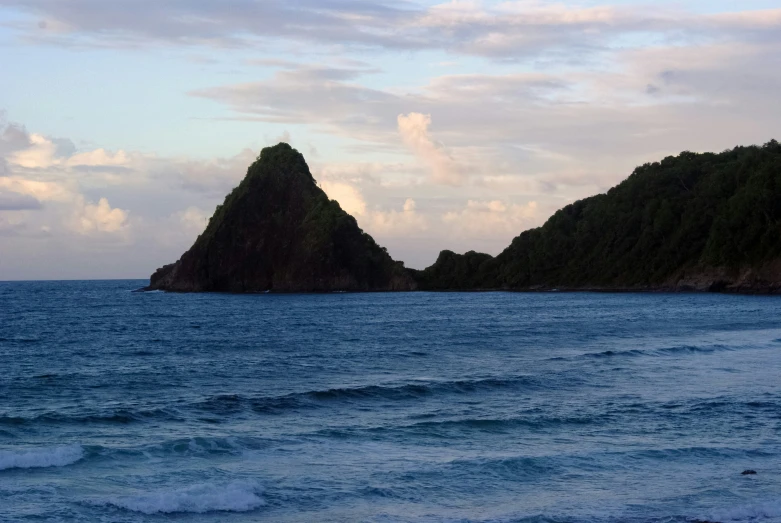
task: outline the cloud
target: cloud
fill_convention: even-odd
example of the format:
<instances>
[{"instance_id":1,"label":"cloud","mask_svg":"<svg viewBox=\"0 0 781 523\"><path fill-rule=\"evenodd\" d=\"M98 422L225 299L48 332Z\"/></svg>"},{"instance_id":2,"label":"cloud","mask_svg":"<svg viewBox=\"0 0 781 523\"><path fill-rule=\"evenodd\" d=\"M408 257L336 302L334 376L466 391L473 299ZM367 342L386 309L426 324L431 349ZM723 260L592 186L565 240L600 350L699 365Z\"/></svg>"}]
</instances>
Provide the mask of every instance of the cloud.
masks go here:
<instances>
[{"instance_id":1,"label":"cloud","mask_svg":"<svg viewBox=\"0 0 781 523\"><path fill-rule=\"evenodd\" d=\"M20 218L11 216L5 216L0 213L0 237L6 236L4 237L17 236L22 234L25 232L26 226Z\"/></svg>"},{"instance_id":2,"label":"cloud","mask_svg":"<svg viewBox=\"0 0 781 523\"><path fill-rule=\"evenodd\" d=\"M205 229L211 215L198 207L191 206L186 209L178 212L174 215L185 229L200 234Z\"/></svg>"},{"instance_id":3,"label":"cloud","mask_svg":"<svg viewBox=\"0 0 781 523\"><path fill-rule=\"evenodd\" d=\"M7 157L7 162L26 169L46 169L56 166L72 167L103 168L110 169L127 165L130 161L127 154L121 150L115 153L109 152L102 148L84 152L76 153L73 144L69 140L53 139L36 133L25 135L28 141L24 143L18 139L15 151ZM11 125L6 129L12 129Z\"/></svg>"},{"instance_id":4,"label":"cloud","mask_svg":"<svg viewBox=\"0 0 781 523\"><path fill-rule=\"evenodd\" d=\"M392 209L384 211L375 211L370 214L367 227L373 234L382 239L419 237L426 234L430 228L428 218L418 213L416 207L416 203L412 198L407 198L402 206L401 210Z\"/></svg>"},{"instance_id":5,"label":"cloud","mask_svg":"<svg viewBox=\"0 0 781 523\"><path fill-rule=\"evenodd\" d=\"M286 130L284 130L281 134L274 139L274 142L277 143L283 142L284 143L288 143L288 144L292 143L292 139L290 133Z\"/></svg>"},{"instance_id":6,"label":"cloud","mask_svg":"<svg viewBox=\"0 0 781 523\"><path fill-rule=\"evenodd\" d=\"M12 154L8 159L10 163L26 168L46 168L56 163L55 155L57 148L55 144L41 135L37 134L30 135L30 142L29 146Z\"/></svg>"},{"instance_id":7,"label":"cloud","mask_svg":"<svg viewBox=\"0 0 781 523\"><path fill-rule=\"evenodd\" d=\"M140 226L149 221L150 213L157 213L157 200L164 206L179 200L187 203L182 208L180 220L165 224L176 229L190 230L206 219L198 215L193 201L200 201L204 194L209 205L215 205L241 178L258 153L245 149L232 157L201 160L159 157L121 150L111 151L101 148L77 151L70 140L49 137L36 133L28 133L23 126L2 120L0 127L0 210L21 212L14 220L37 225L33 227L14 227L20 235L33 234L37 226L47 227L56 234L65 235L71 234L107 239L110 235L126 239L135 225ZM116 197L134 199L144 211L132 214L127 208L112 206L110 202ZM163 211L167 217L172 212L169 207ZM34 216L23 211L40 211Z\"/></svg>"},{"instance_id":8,"label":"cloud","mask_svg":"<svg viewBox=\"0 0 781 523\"><path fill-rule=\"evenodd\" d=\"M227 0L218 3L181 1L144 3L144 9L138 9L138 2L127 0L105 2L98 0L0 0L1 5L25 11L32 17L23 27L31 38L41 41L88 45L136 46L162 42L179 45L210 45L222 47L248 46L272 38L291 38L298 41L340 44L346 40L361 45L391 45L393 38L393 27L409 18L407 6L382 2L344 2L340 0L302 0L294 3L275 0L259 2L252 0Z\"/></svg>"},{"instance_id":9,"label":"cloud","mask_svg":"<svg viewBox=\"0 0 781 523\"><path fill-rule=\"evenodd\" d=\"M0 211L36 210L42 208L40 201L28 194L23 194L11 191L5 191L0 188Z\"/></svg>"},{"instance_id":10,"label":"cloud","mask_svg":"<svg viewBox=\"0 0 781 523\"><path fill-rule=\"evenodd\" d=\"M6 176L0 178L0 190L5 190L15 194L32 198L39 201L67 202L72 200L74 196L74 188L62 183L27 179L20 176Z\"/></svg>"},{"instance_id":11,"label":"cloud","mask_svg":"<svg viewBox=\"0 0 781 523\"><path fill-rule=\"evenodd\" d=\"M365 215L367 206L363 196L357 188L346 183L325 181L320 182L321 188L325 191L329 198L338 202L344 211L352 215Z\"/></svg>"},{"instance_id":12,"label":"cloud","mask_svg":"<svg viewBox=\"0 0 781 523\"><path fill-rule=\"evenodd\" d=\"M146 2L140 10L136 0L0 0L0 5L28 15L12 26L29 41L75 46L134 47L169 45L223 48L263 48L278 42L326 46L343 51L347 49L430 50L500 59L551 59L566 63L581 63L585 60L598 60L601 54L614 48L645 40L668 43L700 41L714 42L748 38L779 41L781 10L741 11L711 15L699 14L671 5L649 7L641 5L601 5L587 6L537 0L496 2L452 0L426 6L413 1L391 2L387 1L301 0L294 2L279 0L226 0L219 2L189 1ZM260 64L287 67L287 63L274 63L266 59Z\"/></svg>"},{"instance_id":13,"label":"cloud","mask_svg":"<svg viewBox=\"0 0 781 523\"><path fill-rule=\"evenodd\" d=\"M596 189L603 190L627 176L635 166L685 149L720 150L738 144L763 143L779 133L780 106L775 102L781 82L781 44L749 43L712 44L699 42L695 45L651 45L641 49L613 50L610 68L552 70L542 72L442 75L415 89L369 87L352 82L316 79L306 69L285 71L260 82L215 87L195 94L226 104L241 118L276 123L303 124L318 132L351 140L345 150L358 158L367 153L406 154L403 145L416 152L431 175L438 174L437 182L468 183L489 187L483 180L516 178L517 196L532 196L528 190L567 191L566 198L586 196ZM432 115L436 124L435 142L426 115ZM411 106L419 116L409 117ZM436 142L446 142L447 150ZM656 86L649 95L648 85Z\"/></svg>"},{"instance_id":14,"label":"cloud","mask_svg":"<svg viewBox=\"0 0 781 523\"><path fill-rule=\"evenodd\" d=\"M29 147L31 144L31 139L24 127L17 124L7 122L4 112L0 111L0 137L0 157L6 157L15 151Z\"/></svg>"},{"instance_id":15,"label":"cloud","mask_svg":"<svg viewBox=\"0 0 781 523\"><path fill-rule=\"evenodd\" d=\"M84 166L91 167L115 167L128 163L129 159L124 152L110 153L103 149L80 152L76 152L71 140L55 139L35 133L28 133L22 126L0 121L0 162L4 168L0 173L0 212L4 213L3 220L5 235L12 231L14 236L34 238L52 234L67 235L73 233L80 235L111 234L125 234L129 228L128 211L111 207L107 198L101 196L95 204L85 196L73 169ZM7 216L13 210L14 217Z\"/></svg>"},{"instance_id":16,"label":"cloud","mask_svg":"<svg viewBox=\"0 0 781 523\"><path fill-rule=\"evenodd\" d=\"M396 116L402 111L404 100L395 94L377 89L367 88L353 82L356 70L303 66L299 68L278 71L268 80L200 89L190 92L192 96L220 102L227 105L238 114L238 119L288 124L304 124L323 129L327 132L339 133L346 128L351 128L350 136L362 136L365 141L381 141L389 137L393 129L377 129L390 122L395 125Z\"/></svg>"},{"instance_id":17,"label":"cloud","mask_svg":"<svg viewBox=\"0 0 781 523\"><path fill-rule=\"evenodd\" d=\"M436 143L430 138L428 130L431 123L431 116L412 112L406 115L400 114L397 118L399 132L405 144L424 162L428 165L432 173L432 178L435 183L451 185L461 185L464 180L464 176L455 162L448 154L442 145Z\"/></svg>"},{"instance_id":18,"label":"cloud","mask_svg":"<svg viewBox=\"0 0 781 523\"><path fill-rule=\"evenodd\" d=\"M427 220L416 212L416 202L408 197L404 202L401 210L372 208L368 206L362 192L356 187L348 183L340 182L324 181L319 184L331 199L338 201L343 210L356 218L360 226L379 239L397 237L412 234L420 234L428 229Z\"/></svg>"},{"instance_id":19,"label":"cloud","mask_svg":"<svg viewBox=\"0 0 781 523\"><path fill-rule=\"evenodd\" d=\"M263 81L215 87L194 94L225 104L241 120L306 125L310 130L345 142L341 154L350 156L350 161L318 161L313 170L318 180L347 183L359 189L366 209L359 223L382 240L382 219L368 220L371 213L401 213L402 203L411 195L418 204L415 215L426 220L431 239L419 250L435 244L455 249L482 247L495 253L523 229L541 224L552 211L576 199L604 191L628 176L636 166L686 149L715 152L739 144L763 143L780 132L781 106L775 102L781 83L781 44L752 41L716 43L704 39L670 45L657 41L640 48L625 47L610 50L609 68L542 68L538 71L452 74L432 77L419 86L397 87L312 75L310 67L288 68ZM475 202L501 201L509 209L503 213L460 206L467 200ZM538 203L535 217L529 217L522 208L532 201ZM646 88L651 84L657 87L652 94ZM411 150L417 163L408 159Z\"/></svg>"},{"instance_id":20,"label":"cloud","mask_svg":"<svg viewBox=\"0 0 781 523\"><path fill-rule=\"evenodd\" d=\"M51 202L53 206L51 213L45 216L51 221L45 226L50 230L55 228L64 233L69 230L81 234L104 233L116 233L124 231L128 225L128 213L124 210L111 207L106 198L100 198L97 204L88 202L75 185L48 181L31 180L17 176L13 177L0 177L0 211L22 211L37 210L42 208L41 202ZM40 216L35 220L41 220Z\"/></svg>"},{"instance_id":21,"label":"cloud","mask_svg":"<svg viewBox=\"0 0 781 523\"><path fill-rule=\"evenodd\" d=\"M517 235L520 231L525 230L539 224L541 218L538 214L538 204L534 201L521 205L508 203L500 200L483 201L469 200L464 208L459 211L451 211L444 214L441 219L450 229L451 233L456 236L494 241L505 247L511 238Z\"/></svg>"},{"instance_id":22,"label":"cloud","mask_svg":"<svg viewBox=\"0 0 781 523\"><path fill-rule=\"evenodd\" d=\"M200 159L147 157L137 159L136 171L147 173L148 177L156 182L221 199L231 189L236 186L246 173L248 168L257 157L257 152L250 149L243 149L233 156L225 158Z\"/></svg>"},{"instance_id":23,"label":"cloud","mask_svg":"<svg viewBox=\"0 0 781 523\"><path fill-rule=\"evenodd\" d=\"M123 166L129 164L129 159L127 154L121 150L115 153L112 153L101 148L95 150L74 154L67 159L67 165L72 166L105 167L110 167Z\"/></svg>"},{"instance_id":24,"label":"cloud","mask_svg":"<svg viewBox=\"0 0 781 523\"><path fill-rule=\"evenodd\" d=\"M128 226L128 212L118 208L112 208L109 204L106 198L101 198L97 204L87 203L82 198L77 199L76 214L73 223L74 229L81 234L108 233L116 233L122 230Z\"/></svg>"},{"instance_id":25,"label":"cloud","mask_svg":"<svg viewBox=\"0 0 781 523\"><path fill-rule=\"evenodd\" d=\"M28 132L23 126L2 120L0 125L0 250L3 254L0 278L65 278L145 276L158 266L176 259L205 227L210 212L239 181L257 155L256 151L244 150L231 157L200 160L157 156L130 151L95 148L77 150L69 140ZM49 262L57 258L57 265Z\"/></svg>"}]
</instances>

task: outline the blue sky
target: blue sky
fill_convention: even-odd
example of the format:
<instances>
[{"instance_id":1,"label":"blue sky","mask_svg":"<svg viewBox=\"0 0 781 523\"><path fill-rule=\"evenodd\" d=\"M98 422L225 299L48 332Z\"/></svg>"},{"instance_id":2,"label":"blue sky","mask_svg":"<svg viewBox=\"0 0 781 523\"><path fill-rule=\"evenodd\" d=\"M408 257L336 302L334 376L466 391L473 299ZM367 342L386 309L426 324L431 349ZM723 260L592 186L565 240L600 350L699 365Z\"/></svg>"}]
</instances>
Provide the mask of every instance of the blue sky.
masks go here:
<instances>
[{"instance_id":1,"label":"blue sky","mask_svg":"<svg viewBox=\"0 0 781 523\"><path fill-rule=\"evenodd\" d=\"M146 277L159 265L175 260L195 238L214 209L263 146L286 140L305 155L320 185L397 258L416 268L432 263L440 249L499 252L518 232L541 224L560 206L606 189L628 176L636 165L685 150L706 151L779 138L781 69L781 4L772 1L552 2L543 0L442 2L194 0L0 0L0 279Z\"/></svg>"}]
</instances>

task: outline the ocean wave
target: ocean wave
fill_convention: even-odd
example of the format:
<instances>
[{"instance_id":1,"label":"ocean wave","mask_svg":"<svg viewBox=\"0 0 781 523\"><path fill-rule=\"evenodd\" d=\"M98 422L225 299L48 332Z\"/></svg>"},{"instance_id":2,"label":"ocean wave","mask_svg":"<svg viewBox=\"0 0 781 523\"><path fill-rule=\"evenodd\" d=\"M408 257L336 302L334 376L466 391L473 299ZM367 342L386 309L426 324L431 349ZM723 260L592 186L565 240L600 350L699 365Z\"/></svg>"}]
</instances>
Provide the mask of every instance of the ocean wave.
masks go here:
<instances>
[{"instance_id":1,"label":"ocean wave","mask_svg":"<svg viewBox=\"0 0 781 523\"><path fill-rule=\"evenodd\" d=\"M285 414L302 410L330 408L357 403L416 401L424 398L489 393L496 391L529 391L555 387L562 388L578 382L577 378L569 376L565 382L555 376L522 376L516 376L437 381L433 380L408 383L325 388L278 395L264 396L233 394L220 394L186 402L179 402L174 406L142 408L86 409L47 412L31 416L0 416L0 426L16 426L34 424L54 425L109 424L127 424L165 421L169 422L184 421L203 411L216 416L230 416L250 412L266 415Z\"/></svg>"},{"instance_id":2,"label":"ocean wave","mask_svg":"<svg viewBox=\"0 0 781 523\"><path fill-rule=\"evenodd\" d=\"M60 467L69 465L81 460L84 456L84 448L80 445L63 446L14 451L0 450L0 470L5 470L19 468L24 469L33 468Z\"/></svg>"},{"instance_id":3,"label":"ocean wave","mask_svg":"<svg viewBox=\"0 0 781 523\"><path fill-rule=\"evenodd\" d=\"M765 411L769 416L777 413L779 406L779 399L775 399L762 401L757 400L747 401L742 399L724 396L702 401L678 402L671 402L659 405L663 409L673 412L677 411L681 413L701 416L711 413L733 413L749 418Z\"/></svg>"},{"instance_id":4,"label":"ocean wave","mask_svg":"<svg viewBox=\"0 0 781 523\"><path fill-rule=\"evenodd\" d=\"M501 419L467 418L454 420L436 421L426 421L404 426L399 428L407 429L411 428L416 429L459 429L480 430L489 432L493 431L500 432L504 430L520 427L543 428L564 425L587 425L605 422L605 415L578 416L550 416L530 415L525 417Z\"/></svg>"},{"instance_id":5,"label":"ocean wave","mask_svg":"<svg viewBox=\"0 0 781 523\"><path fill-rule=\"evenodd\" d=\"M111 409L71 409L38 413L34 415L0 415L0 426L14 427L33 425L65 425L128 424L158 422L176 422L185 421L204 412L214 415L214 419L221 416L231 416L252 412L263 415L278 415L304 410L340 407L356 403L417 401L424 398L489 393L496 391L528 391L556 387L565 387L578 382L577 378L569 377L565 382L555 376L521 376L495 377L455 380L431 380L392 384L348 386L316 389L277 395L220 394L187 401L177 401L176 405L160 406L117 406Z\"/></svg>"},{"instance_id":6,"label":"ocean wave","mask_svg":"<svg viewBox=\"0 0 781 523\"><path fill-rule=\"evenodd\" d=\"M388 400L393 401L414 400L429 396L452 394L466 394L500 389L535 388L539 386L539 380L526 376L505 378L490 378L470 380L436 381L395 385L373 385L350 387L339 387L307 391L276 396L249 397L240 395L226 394L214 396L200 401L192 405L195 409L221 414L229 414L241 411L248 407L255 412L272 414L298 409L322 407L338 402L361 400Z\"/></svg>"},{"instance_id":7,"label":"ocean wave","mask_svg":"<svg viewBox=\"0 0 781 523\"><path fill-rule=\"evenodd\" d=\"M597 352L590 352L578 355L573 359L586 358L595 358L599 359L603 358L632 357L650 356L654 357L687 354L708 354L721 351L729 351L736 350L732 347L722 345L702 346L684 345L652 349L637 349L615 350L609 350ZM571 358L556 357L548 359L551 361L561 361Z\"/></svg>"},{"instance_id":8,"label":"ocean wave","mask_svg":"<svg viewBox=\"0 0 781 523\"><path fill-rule=\"evenodd\" d=\"M586 358L603 358L626 357L631 357L642 356L647 354L647 352L642 350L636 349L629 350L618 350L620 351L609 350L600 352L590 353L585 353L579 357Z\"/></svg>"},{"instance_id":9,"label":"ocean wave","mask_svg":"<svg viewBox=\"0 0 781 523\"><path fill-rule=\"evenodd\" d=\"M682 346L677 346L658 349L651 351L658 355L681 354L706 354L725 351L732 351L736 349L730 346L722 345L698 346L684 345Z\"/></svg>"},{"instance_id":10,"label":"ocean wave","mask_svg":"<svg viewBox=\"0 0 781 523\"><path fill-rule=\"evenodd\" d=\"M254 437L193 437L191 438L183 438L167 441L157 445L149 446L139 450L142 454L169 456L194 456L227 454L237 455L248 450L256 450L266 448L272 445L272 440Z\"/></svg>"},{"instance_id":11,"label":"ocean wave","mask_svg":"<svg viewBox=\"0 0 781 523\"><path fill-rule=\"evenodd\" d=\"M247 451L252 451L267 448L278 441L254 437L192 437L168 440L155 444L121 447L110 447L98 445L77 445L47 449L37 449L29 451L9 452L0 451L0 470L7 468L25 468L69 465L81 460L86 462L101 461L126 461L186 457L205 457L219 455L231 455L238 456Z\"/></svg>"},{"instance_id":12,"label":"ocean wave","mask_svg":"<svg viewBox=\"0 0 781 523\"><path fill-rule=\"evenodd\" d=\"M125 424L142 421L153 420L180 421L184 418L179 416L173 411L169 409L133 410L121 409L116 411L85 413L49 412L31 417L9 416L0 416L0 425L22 425L30 423L39 423L59 425L66 424L104 423L109 424Z\"/></svg>"},{"instance_id":13,"label":"ocean wave","mask_svg":"<svg viewBox=\"0 0 781 523\"><path fill-rule=\"evenodd\" d=\"M177 513L238 512L245 512L257 509L266 504L261 495L263 490L260 484L254 481L236 481L226 484L203 483L179 488L144 493L131 496L116 497L105 500L102 504L114 506L118 508L148 515L162 513L166 514Z\"/></svg>"},{"instance_id":14,"label":"ocean wave","mask_svg":"<svg viewBox=\"0 0 781 523\"><path fill-rule=\"evenodd\" d=\"M0 416L0 426L15 426L40 423L50 425L75 424L125 424L155 421L184 421L194 412L206 412L220 416L229 416L251 411L260 414L283 414L299 410L325 408L352 402L397 401L419 400L426 397L473 394L498 390L538 389L558 381L525 376L502 378L489 378L466 380L416 382L396 385L374 385L326 388L273 396L262 396L231 394L219 394L174 407L141 409L119 408L112 410L86 411L82 409L72 412L48 412L34 416Z\"/></svg>"},{"instance_id":15,"label":"ocean wave","mask_svg":"<svg viewBox=\"0 0 781 523\"><path fill-rule=\"evenodd\" d=\"M381 435L396 435L406 438L411 435L415 437L461 439L465 434L478 433L504 434L520 430L554 430L562 426L583 426L604 423L609 416L605 415L583 416L547 416L535 414L531 414L527 416L501 419L491 418L470 418L420 421L415 423L387 426L377 426L361 428L328 428L317 430L314 434L323 437L338 439L350 439L375 438ZM427 415L410 416L410 419L420 418Z\"/></svg>"},{"instance_id":16,"label":"ocean wave","mask_svg":"<svg viewBox=\"0 0 781 523\"><path fill-rule=\"evenodd\" d=\"M527 385L537 385L528 377L516 377L512 378L492 378L469 380L461 380L407 384L395 386L372 385L368 386L337 388L305 392L300 394L301 397L322 402L338 400L363 399L381 399L394 400L415 399L426 396L438 394L460 394L491 390L517 387Z\"/></svg>"}]
</instances>

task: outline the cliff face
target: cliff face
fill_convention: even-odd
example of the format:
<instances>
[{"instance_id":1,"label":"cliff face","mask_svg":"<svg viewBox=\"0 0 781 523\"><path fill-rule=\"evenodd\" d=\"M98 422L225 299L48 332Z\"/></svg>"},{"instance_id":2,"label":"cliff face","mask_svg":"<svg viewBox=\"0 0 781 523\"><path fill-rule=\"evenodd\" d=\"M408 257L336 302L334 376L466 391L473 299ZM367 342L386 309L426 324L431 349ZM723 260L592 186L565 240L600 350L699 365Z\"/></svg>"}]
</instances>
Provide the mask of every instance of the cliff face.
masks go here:
<instances>
[{"instance_id":1,"label":"cliff face","mask_svg":"<svg viewBox=\"0 0 781 523\"><path fill-rule=\"evenodd\" d=\"M606 193L575 202L554 214L542 227L523 232L497 257L471 252L460 255L445 250L433 266L414 273L421 289L440 290L502 289L521 290L567 289L572 290L691 290L752 293L781 293L781 145L773 140L763 146L740 147L717 154L688 152L637 168L629 178Z\"/></svg>"},{"instance_id":2,"label":"cliff face","mask_svg":"<svg viewBox=\"0 0 781 523\"><path fill-rule=\"evenodd\" d=\"M226 198L224 204L218 207L205 230L178 262L159 268L151 277L149 289L189 292L211 291L234 292L261 292L382 291L413 290L417 286L400 261L396 262L367 234L359 228L354 218L345 212L317 186L302 155L288 145L284 143L265 149L249 169L245 178Z\"/></svg>"}]
</instances>

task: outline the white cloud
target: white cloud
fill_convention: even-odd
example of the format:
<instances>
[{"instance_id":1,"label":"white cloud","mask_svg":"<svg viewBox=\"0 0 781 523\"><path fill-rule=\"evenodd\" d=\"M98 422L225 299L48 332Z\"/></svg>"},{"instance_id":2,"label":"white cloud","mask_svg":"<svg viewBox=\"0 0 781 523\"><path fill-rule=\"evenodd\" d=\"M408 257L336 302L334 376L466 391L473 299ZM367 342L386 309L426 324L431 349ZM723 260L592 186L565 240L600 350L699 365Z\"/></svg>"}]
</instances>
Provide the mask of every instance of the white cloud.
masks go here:
<instances>
[{"instance_id":1,"label":"white cloud","mask_svg":"<svg viewBox=\"0 0 781 523\"><path fill-rule=\"evenodd\" d=\"M90 166L94 167L103 166L120 166L127 165L129 161L128 155L122 150L112 153L102 148L98 149L76 154L68 158L65 163L70 166Z\"/></svg>"},{"instance_id":2,"label":"white cloud","mask_svg":"<svg viewBox=\"0 0 781 523\"><path fill-rule=\"evenodd\" d=\"M397 118L398 129L405 144L432 170L432 180L436 183L451 185L459 185L463 183L464 177L456 163L449 155L442 145L436 143L431 139L428 129L432 121L430 115L412 112L406 115L400 114Z\"/></svg>"},{"instance_id":3,"label":"white cloud","mask_svg":"<svg viewBox=\"0 0 781 523\"><path fill-rule=\"evenodd\" d=\"M126 235L130 224L127 210L111 207L106 197L100 197L96 204L88 200L84 195L74 168L82 166L114 167L128 163L128 156L122 151L115 154L99 149L77 153L70 150L72 146L68 140L55 140L37 133L27 134L23 127L0 123L3 145L0 149L0 157L7 169L0 177L0 193L14 195L14 200L4 206L0 212L14 212L13 218L4 217L5 229L12 223L16 236L34 238L51 234L63 236L70 234L93 236L97 234L110 235Z\"/></svg>"},{"instance_id":4,"label":"white cloud","mask_svg":"<svg viewBox=\"0 0 781 523\"><path fill-rule=\"evenodd\" d=\"M451 211L444 214L442 220L449 228L452 235L458 237L490 239L503 239L507 242L522 231L539 224L538 206L537 202L532 201L522 205L508 203L500 200L483 201L469 200L464 208L459 211Z\"/></svg>"},{"instance_id":5,"label":"white cloud","mask_svg":"<svg viewBox=\"0 0 781 523\"><path fill-rule=\"evenodd\" d=\"M357 188L347 183L328 181L322 181L320 184L321 188L325 191L329 198L338 202L343 210L349 214L361 216L365 214L367 207L363 196Z\"/></svg>"},{"instance_id":6,"label":"white cloud","mask_svg":"<svg viewBox=\"0 0 781 523\"><path fill-rule=\"evenodd\" d=\"M340 182L324 181L319 184L329 197L339 202L342 209L355 217L361 227L378 239L397 237L412 234L420 234L428 229L427 219L416 212L416 202L408 197L404 202L401 210L392 209L370 208L367 204L363 194L357 187L348 183Z\"/></svg>"},{"instance_id":7,"label":"white cloud","mask_svg":"<svg viewBox=\"0 0 781 523\"><path fill-rule=\"evenodd\" d=\"M101 198L97 204L88 203L81 198L77 198L76 202L75 217L73 223L74 229L81 234L106 233L116 233L121 231L128 226L128 215L127 211L117 208L112 208L109 204L107 198Z\"/></svg>"},{"instance_id":8,"label":"white cloud","mask_svg":"<svg viewBox=\"0 0 781 523\"><path fill-rule=\"evenodd\" d=\"M73 199L73 188L64 183L33 180L27 179L20 176L7 176L5 177L0 177L0 189L5 189L12 192L32 197L39 201L44 201L67 202Z\"/></svg>"},{"instance_id":9,"label":"white cloud","mask_svg":"<svg viewBox=\"0 0 781 523\"><path fill-rule=\"evenodd\" d=\"M739 28L751 30L762 29L777 29L781 28L781 7L774 9L770 9L746 11L738 12L722 13L711 15L707 20L714 22L717 25L728 28Z\"/></svg>"},{"instance_id":10,"label":"white cloud","mask_svg":"<svg viewBox=\"0 0 781 523\"><path fill-rule=\"evenodd\" d=\"M585 6L571 3L530 0L498 2L454 0L426 6L412 2L392 3L382 0L347 2L335 0L308 0L292 3L281 0L227 0L223 2L182 2L149 4L139 13L136 0L78 0L78 8L73 7L77 0L1 0L0 4L29 15L14 27L29 39L58 45L127 46L193 45L220 48L230 47L261 48L272 42L338 47L340 52L352 48L379 48L389 50L442 50L482 56L519 58L559 53L563 60L598 54L617 40L637 35L672 41L689 38L730 38L747 31L774 30L779 26L779 9L708 15L700 15L669 3L651 8L644 5L617 6L609 5ZM256 62L266 65L288 65L286 60L258 58Z\"/></svg>"},{"instance_id":11,"label":"white cloud","mask_svg":"<svg viewBox=\"0 0 781 523\"><path fill-rule=\"evenodd\" d=\"M111 208L106 198L100 198L97 204L87 202L74 184L70 184L46 181L30 180L17 176L13 177L0 177L0 193L4 189L17 195L29 197L35 202L51 203L55 204L51 212L46 215L51 221L51 225L42 225L50 229L64 224L71 230L80 234L89 234L97 232L108 233L115 233L123 231L128 225L128 216L127 211L116 208ZM71 215L69 219L62 216L62 211ZM29 210L41 208L37 206L27 206Z\"/></svg>"},{"instance_id":12,"label":"white cloud","mask_svg":"<svg viewBox=\"0 0 781 523\"><path fill-rule=\"evenodd\" d=\"M53 140L40 134L33 133L29 135L29 144L21 147L9 156L8 160L11 164L28 169L46 169L57 166L70 167L115 167L127 165L130 160L126 152L121 150L113 153L101 148L68 155L62 155L57 143Z\"/></svg>"},{"instance_id":13,"label":"white cloud","mask_svg":"<svg viewBox=\"0 0 781 523\"><path fill-rule=\"evenodd\" d=\"M40 134L30 134L30 146L12 154L8 160L11 163L26 168L47 168L59 162L55 159L56 149L55 144Z\"/></svg>"},{"instance_id":14,"label":"white cloud","mask_svg":"<svg viewBox=\"0 0 781 523\"><path fill-rule=\"evenodd\" d=\"M372 234L381 239L388 238L392 238L418 236L425 234L429 229L429 223L427 218L416 211L417 204L413 199L407 198L403 205L401 211L394 209L384 211L380 210L376 210L370 213L366 227Z\"/></svg>"}]
</instances>

